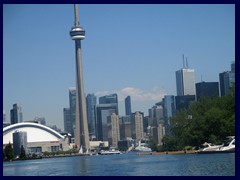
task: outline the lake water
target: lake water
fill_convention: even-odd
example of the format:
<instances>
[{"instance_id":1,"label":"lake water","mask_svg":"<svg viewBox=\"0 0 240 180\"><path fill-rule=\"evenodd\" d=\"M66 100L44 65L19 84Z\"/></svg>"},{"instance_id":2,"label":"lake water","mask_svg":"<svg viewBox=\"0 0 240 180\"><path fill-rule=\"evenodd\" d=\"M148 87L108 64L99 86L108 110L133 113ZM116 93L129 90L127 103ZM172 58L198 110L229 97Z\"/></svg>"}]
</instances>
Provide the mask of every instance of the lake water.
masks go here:
<instances>
[{"instance_id":1,"label":"lake water","mask_svg":"<svg viewBox=\"0 0 240 180\"><path fill-rule=\"evenodd\" d=\"M3 162L3 175L6 176L235 176L235 153L217 154L182 154L174 155L170 154L139 156L133 153L127 153L129 154L111 155L85 156L50 158L34 160L7 162Z\"/></svg>"}]
</instances>

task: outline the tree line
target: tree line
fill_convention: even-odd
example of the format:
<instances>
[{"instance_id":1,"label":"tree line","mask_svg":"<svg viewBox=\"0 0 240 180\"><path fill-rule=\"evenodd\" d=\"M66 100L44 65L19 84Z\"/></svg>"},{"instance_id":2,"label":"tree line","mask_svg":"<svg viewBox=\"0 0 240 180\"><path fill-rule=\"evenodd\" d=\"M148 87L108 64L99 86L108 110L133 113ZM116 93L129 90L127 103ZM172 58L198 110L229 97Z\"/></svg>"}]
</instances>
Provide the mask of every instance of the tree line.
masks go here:
<instances>
[{"instance_id":1,"label":"tree line","mask_svg":"<svg viewBox=\"0 0 240 180\"><path fill-rule=\"evenodd\" d=\"M172 151L188 149L196 149L205 142L210 142L216 144L222 144L224 139L228 136L235 136L235 86L233 85L231 89L231 93L229 95L216 98L212 98L202 97L199 101L192 103L188 109L182 110L176 113L171 119L170 133L163 138L163 146L158 146L153 142L152 144L156 151Z\"/></svg>"}]
</instances>

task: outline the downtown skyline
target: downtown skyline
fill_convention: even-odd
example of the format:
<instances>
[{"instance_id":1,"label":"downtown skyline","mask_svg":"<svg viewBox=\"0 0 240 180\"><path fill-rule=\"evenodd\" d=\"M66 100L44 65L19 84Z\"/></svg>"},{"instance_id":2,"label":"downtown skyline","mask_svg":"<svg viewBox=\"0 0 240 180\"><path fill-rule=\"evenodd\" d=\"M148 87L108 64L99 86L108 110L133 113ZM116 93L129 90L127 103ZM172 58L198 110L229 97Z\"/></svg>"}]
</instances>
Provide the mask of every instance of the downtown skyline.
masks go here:
<instances>
[{"instance_id":1,"label":"downtown skyline","mask_svg":"<svg viewBox=\"0 0 240 180\"><path fill-rule=\"evenodd\" d=\"M129 95L132 101L132 112L142 111L146 114L149 109L165 95L176 95L176 85L175 72L183 67L182 53L188 58L189 67L195 70L196 76L195 82L201 82L201 78L207 82L219 82L219 73L230 70L231 61L235 61L235 5L121 5L86 5L78 4L79 10L80 23L86 31L86 39L82 42L83 52L83 73L85 95L92 92L99 97L104 95L118 93L120 115L125 115L124 99ZM75 86L75 68L74 45L69 37L69 27L73 25L72 5L3 5L3 107L6 113L6 120L10 120L10 110L15 103L21 103L24 121L32 120L36 116L45 117L48 124L55 124L63 130L63 116L62 109L69 106L68 95L69 87ZM36 25L30 24L35 19ZM14 27L19 28L16 33Z\"/></svg>"}]
</instances>

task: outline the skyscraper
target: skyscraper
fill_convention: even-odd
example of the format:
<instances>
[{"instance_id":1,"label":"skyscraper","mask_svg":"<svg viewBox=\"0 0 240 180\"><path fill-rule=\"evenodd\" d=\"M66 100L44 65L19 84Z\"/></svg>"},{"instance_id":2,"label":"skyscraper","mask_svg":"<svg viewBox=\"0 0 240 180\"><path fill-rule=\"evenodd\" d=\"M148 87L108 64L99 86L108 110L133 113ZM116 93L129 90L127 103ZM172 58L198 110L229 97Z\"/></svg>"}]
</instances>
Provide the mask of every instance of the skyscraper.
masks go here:
<instances>
[{"instance_id":1,"label":"skyscraper","mask_svg":"<svg viewBox=\"0 0 240 180\"><path fill-rule=\"evenodd\" d=\"M13 109L10 110L11 121L11 125L12 124L23 122L23 120L22 107L18 104L13 104Z\"/></svg>"},{"instance_id":2,"label":"skyscraper","mask_svg":"<svg viewBox=\"0 0 240 180\"><path fill-rule=\"evenodd\" d=\"M132 113L131 118L131 128L132 138L136 140L140 140L144 138L143 123L143 114L144 113L140 112L136 111L138 112Z\"/></svg>"},{"instance_id":3,"label":"skyscraper","mask_svg":"<svg viewBox=\"0 0 240 180\"><path fill-rule=\"evenodd\" d=\"M173 95L165 95L163 99L163 112L164 120L164 124L168 131L169 124L170 126L171 122L170 124L170 119L174 114L175 116L175 100Z\"/></svg>"},{"instance_id":4,"label":"skyscraper","mask_svg":"<svg viewBox=\"0 0 240 180\"><path fill-rule=\"evenodd\" d=\"M75 23L70 32L71 39L75 41L76 61L76 121L75 119L76 125L75 129L76 127L75 141L76 145L80 148L82 146L85 151L90 148L89 147L89 135L87 122L86 101L84 93L83 73L82 70L82 59L81 42L85 37L85 31L80 25L78 18L78 8L76 4L74 6Z\"/></svg>"},{"instance_id":5,"label":"skyscraper","mask_svg":"<svg viewBox=\"0 0 240 180\"><path fill-rule=\"evenodd\" d=\"M191 103L195 102L196 100L196 96L194 95L185 95L183 96L175 96L175 103L176 111L185 110L183 109L188 109L190 107Z\"/></svg>"},{"instance_id":6,"label":"skyscraper","mask_svg":"<svg viewBox=\"0 0 240 180\"><path fill-rule=\"evenodd\" d=\"M176 84L177 94L178 96L189 95L196 95L195 82L195 73L194 69L185 68L179 69L181 70L176 71Z\"/></svg>"},{"instance_id":7,"label":"skyscraper","mask_svg":"<svg viewBox=\"0 0 240 180\"><path fill-rule=\"evenodd\" d=\"M27 154L27 132L23 131L15 131L13 134L13 144L14 156L16 157L20 155L21 151L21 147L23 147L25 151L25 154Z\"/></svg>"},{"instance_id":8,"label":"skyscraper","mask_svg":"<svg viewBox=\"0 0 240 180\"><path fill-rule=\"evenodd\" d=\"M76 120L75 122L76 118L76 88L74 87L70 87L69 90L69 100L70 114L71 128L71 132L70 132L73 137L75 137L76 130L75 126L76 128Z\"/></svg>"},{"instance_id":9,"label":"skyscraper","mask_svg":"<svg viewBox=\"0 0 240 180\"><path fill-rule=\"evenodd\" d=\"M94 110L95 106L97 103L97 99L95 95L93 94L88 94L86 98L87 110L87 117L89 132L89 134L96 136L95 129L95 114Z\"/></svg>"},{"instance_id":10,"label":"skyscraper","mask_svg":"<svg viewBox=\"0 0 240 180\"><path fill-rule=\"evenodd\" d=\"M64 131L68 133L72 133L72 124L71 120L70 116L71 118L70 113L70 108L65 108L63 109L64 123Z\"/></svg>"},{"instance_id":11,"label":"skyscraper","mask_svg":"<svg viewBox=\"0 0 240 180\"><path fill-rule=\"evenodd\" d=\"M111 114L113 115L108 116L107 119L107 126L108 136L108 140L111 146L116 147L117 149L118 145L118 141L120 140L120 131L119 120L119 116L114 113Z\"/></svg>"},{"instance_id":12,"label":"skyscraper","mask_svg":"<svg viewBox=\"0 0 240 180\"><path fill-rule=\"evenodd\" d=\"M96 126L96 132L97 140L106 141L108 140L107 131L107 117L112 115L113 113L117 114L117 104L115 103L111 103L107 104L99 104L95 106L95 110Z\"/></svg>"},{"instance_id":13,"label":"skyscraper","mask_svg":"<svg viewBox=\"0 0 240 180\"><path fill-rule=\"evenodd\" d=\"M100 97L99 98L99 104L115 104L117 108L116 107L116 112L115 112L117 116L118 114L118 97L116 93L114 94L107 95Z\"/></svg>"},{"instance_id":14,"label":"skyscraper","mask_svg":"<svg viewBox=\"0 0 240 180\"><path fill-rule=\"evenodd\" d=\"M127 115L131 115L131 97L129 96L128 95L125 99L125 114Z\"/></svg>"},{"instance_id":15,"label":"skyscraper","mask_svg":"<svg viewBox=\"0 0 240 180\"><path fill-rule=\"evenodd\" d=\"M218 82L198 82L200 83L196 83L196 92L197 100L198 100L202 97L208 97L212 98L215 97L219 97L219 86Z\"/></svg>"},{"instance_id":16,"label":"skyscraper","mask_svg":"<svg viewBox=\"0 0 240 180\"><path fill-rule=\"evenodd\" d=\"M227 71L220 73L219 74L220 89L220 93L222 97L223 96L230 94L230 91L231 87L235 82L235 62L232 62L231 67L231 71Z\"/></svg>"}]
</instances>

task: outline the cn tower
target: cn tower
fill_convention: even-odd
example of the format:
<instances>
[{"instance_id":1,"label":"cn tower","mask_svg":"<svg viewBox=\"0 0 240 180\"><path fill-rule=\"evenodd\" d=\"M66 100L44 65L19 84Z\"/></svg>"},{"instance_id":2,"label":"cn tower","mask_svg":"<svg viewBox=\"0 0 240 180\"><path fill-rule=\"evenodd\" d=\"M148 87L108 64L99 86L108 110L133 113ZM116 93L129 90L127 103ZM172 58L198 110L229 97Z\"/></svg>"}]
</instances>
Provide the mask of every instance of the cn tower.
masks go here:
<instances>
[{"instance_id":1,"label":"cn tower","mask_svg":"<svg viewBox=\"0 0 240 180\"><path fill-rule=\"evenodd\" d=\"M86 101L84 91L83 75L82 66L82 57L81 42L85 37L85 31L80 25L78 18L78 7L75 3L74 6L74 10L75 20L74 25L71 30L70 33L71 38L75 41L76 61L76 116L75 123L76 121L75 128L75 144L80 148L82 147L84 152L89 149L89 135L87 121L86 105Z\"/></svg>"}]
</instances>

